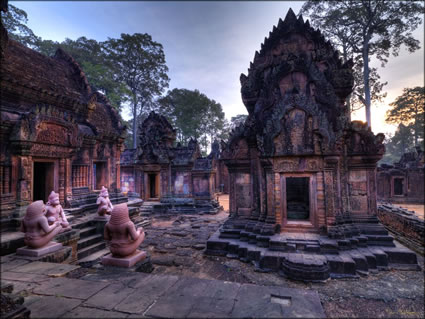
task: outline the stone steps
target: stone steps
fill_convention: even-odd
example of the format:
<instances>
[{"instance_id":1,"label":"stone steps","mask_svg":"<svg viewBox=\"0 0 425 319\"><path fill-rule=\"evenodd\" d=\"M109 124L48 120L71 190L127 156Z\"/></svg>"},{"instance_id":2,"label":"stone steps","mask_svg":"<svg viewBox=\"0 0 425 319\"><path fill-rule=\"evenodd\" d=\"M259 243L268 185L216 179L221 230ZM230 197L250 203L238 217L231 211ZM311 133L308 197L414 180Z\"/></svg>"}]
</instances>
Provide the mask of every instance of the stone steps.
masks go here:
<instances>
[{"instance_id":1,"label":"stone steps","mask_svg":"<svg viewBox=\"0 0 425 319\"><path fill-rule=\"evenodd\" d=\"M78 250L77 257L77 258L79 261L85 257L86 257L103 249L106 247L106 243L103 241L101 241L86 247L80 250Z\"/></svg>"},{"instance_id":2,"label":"stone steps","mask_svg":"<svg viewBox=\"0 0 425 319\"><path fill-rule=\"evenodd\" d=\"M96 234L89 236L79 240L78 243L78 251L79 251L84 248L92 245L101 241L103 241L103 235L101 234Z\"/></svg>"},{"instance_id":3,"label":"stone steps","mask_svg":"<svg viewBox=\"0 0 425 319\"><path fill-rule=\"evenodd\" d=\"M96 226L87 226L89 227L85 227L80 230L80 237L81 239L86 237L89 236L96 234Z\"/></svg>"},{"instance_id":4,"label":"stone steps","mask_svg":"<svg viewBox=\"0 0 425 319\"><path fill-rule=\"evenodd\" d=\"M95 263L99 260L104 256L110 253L109 247L108 249L107 247L91 254L86 257L82 258L78 260L78 264L81 265L88 267L89 267Z\"/></svg>"},{"instance_id":5,"label":"stone steps","mask_svg":"<svg viewBox=\"0 0 425 319\"><path fill-rule=\"evenodd\" d=\"M225 256L229 258L237 258L244 262L250 262L254 264L258 271L276 271L291 279L307 281L322 281L328 278L354 278L359 275L366 275L370 272L389 269L389 267L415 270L419 267L417 263L416 254L405 248L380 246L360 247L360 241L355 238L351 240L336 240L321 236L318 240L310 239L283 238L275 235L268 239L268 247L258 247L258 242L252 243L235 238L224 238L218 231L209 238L205 252L208 255Z\"/></svg>"}]
</instances>

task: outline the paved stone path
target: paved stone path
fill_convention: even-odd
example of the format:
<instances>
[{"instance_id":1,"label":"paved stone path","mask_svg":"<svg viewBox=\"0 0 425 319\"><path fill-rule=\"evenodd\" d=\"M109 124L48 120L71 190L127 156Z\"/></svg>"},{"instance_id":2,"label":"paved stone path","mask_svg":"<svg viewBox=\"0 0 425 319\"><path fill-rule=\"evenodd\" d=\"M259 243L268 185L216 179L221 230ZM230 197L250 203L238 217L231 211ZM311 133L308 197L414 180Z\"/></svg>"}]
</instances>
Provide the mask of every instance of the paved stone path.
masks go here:
<instances>
[{"instance_id":1,"label":"paved stone path","mask_svg":"<svg viewBox=\"0 0 425 319\"><path fill-rule=\"evenodd\" d=\"M256 285L169 275L154 275L110 268L85 273L79 279L65 277L80 270L78 266L40 262L19 262L12 257L3 258L1 278L2 284L9 283L14 284L14 292L25 296L25 306L31 310L31 318L138 318L143 317L170 318L201 318L226 317L241 318L252 317L265 318L282 317L323 318L325 315L317 292L312 290ZM7 268L7 264L16 266Z\"/></svg>"}]
</instances>

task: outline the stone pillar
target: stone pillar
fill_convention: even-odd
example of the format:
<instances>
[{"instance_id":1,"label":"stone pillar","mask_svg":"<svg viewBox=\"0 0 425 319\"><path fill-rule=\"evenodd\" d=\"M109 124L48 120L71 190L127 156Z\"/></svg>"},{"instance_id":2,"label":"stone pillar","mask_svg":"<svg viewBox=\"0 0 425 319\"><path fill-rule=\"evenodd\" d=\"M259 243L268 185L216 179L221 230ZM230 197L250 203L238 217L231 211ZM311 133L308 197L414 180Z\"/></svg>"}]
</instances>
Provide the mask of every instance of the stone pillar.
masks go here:
<instances>
[{"instance_id":1,"label":"stone pillar","mask_svg":"<svg viewBox=\"0 0 425 319\"><path fill-rule=\"evenodd\" d=\"M31 156L21 156L19 164L19 179L17 199L17 206L23 206L28 205L32 199L31 190L33 171L33 162Z\"/></svg>"},{"instance_id":2,"label":"stone pillar","mask_svg":"<svg viewBox=\"0 0 425 319\"><path fill-rule=\"evenodd\" d=\"M65 161L65 191L66 201L68 201L72 199L72 168L71 159L69 158L68 157Z\"/></svg>"},{"instance_id":3,"label":"stone pillar","mask_svg":"<svg viewBox=\"0 0 425 319\"><path fill-rule=\"evenodd\" d=\"M325 200L326 222L326 226L335 221L335 216L337 213L341 213L340 208L340 193L338 187L338 181L337 177L338 169L338 164L339 162L337 157L329 157L325 158L324 165L324 182ZM321 225L317 225L318 227L323 226Z\"/></svg>"},{"instance_id":4,"label":"stone pillar","mask_svg":"<svg viewBox=\"0 0 425 319\"><path fill-rule=\"evenodd\" d=\"M58 190L60 201L63 205L65 202L65 159L63 158L62 157L59 161L59 188Z\"/></svg>"},{"instance_id":5,"label":"stone pillar","mask_svg":"<svg viewBox=\"0 0 425 319\"><path fill-rule=\"evenodd\" d=\"M273 224L276 223L276 215L275 208L276 210L275 201L275 175L273 171L271 166L267 166L265 169L266 181L266 213L265 222L269 224Z\"/></svg>"},{"instance_id":6,"label":"stone pillar","mask_svg":"<svg viewBox=\"0 0 425 319\"><path fill-rule=\"evenodd\" d=\"M235 173L233 170L229 170L229 212L230 214L234 214L237 213L236 208L235 189Z\"/></svg>"},{"instance_id":7,"label":"stone pillar","mask_svg":"<svg viewBox=\"0 0 425 319\"><path fill-rule=\"evenodd\" d=\"M251 191L252 196L251 203L251 207L252 209L250 218L256 220L260 217L259 196L259 175L257 163L257 159L258 157L256 148L251 146L249 150L250 154L250 169Z\"/></svg>"},{"instance_id":8,"label":"stone pillar","mask_svg":"<svg viewBox=\"0 0 425 319\"><path fill-rule=\"evenodd\" d=\"M375 215L377 215L377 189L376 172L376 168L370 168L367 170L368 188L368 202L369 200L368 207L368 214ZM406 182L407 184L407 180L406 178Z\"/></svg>"}]
</instances>

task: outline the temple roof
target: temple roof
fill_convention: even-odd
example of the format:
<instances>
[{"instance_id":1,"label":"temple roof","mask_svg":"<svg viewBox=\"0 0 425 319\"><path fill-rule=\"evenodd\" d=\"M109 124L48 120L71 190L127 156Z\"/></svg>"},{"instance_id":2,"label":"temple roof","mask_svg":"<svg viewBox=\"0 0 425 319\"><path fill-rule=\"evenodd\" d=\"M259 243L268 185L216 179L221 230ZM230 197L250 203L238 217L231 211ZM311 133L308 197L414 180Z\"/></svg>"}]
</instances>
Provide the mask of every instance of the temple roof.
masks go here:
<instances>
[{"instance_id":1,"label":"temple roof","mask_svg":"<svg viewBox=\"0 0 425 319\"><path fill-rule=\"evenodd\" d=\"M76 61L60 47L53 57L46 56L27 47L9 38L5 27L0 23L0 31L2 35L0 55L1 62L0 69L2 75L1 80L2 91L1 102L2 113L6 112L26 116L30 113L36 113L40 106L55 113L72 114L81 127L83 135L101 135L110 138L121 137L125 129L121 122L121 118L117 111L111 106L108 99L102 94L98 92L93 92L82 69ZM5 114L1 117L13 122L11 116Z\"/></svg>"},{"instance_id":2,"label":"temple roof","mask_svg":"<svg viewBox=\"0 0 425 319\"><path fill-rule=\"evenodd\" d=\"M9 39L4 55L5 62L2 64L1 69L3 80L8 81L15 81L19 84L37 90L43 90L53 94L62 95L84 102L88 100L91 90L84 73L76 61L66 52L59 48L53 57L49 57L35 51L13 40Z\"/></svg>"}]
</instances>

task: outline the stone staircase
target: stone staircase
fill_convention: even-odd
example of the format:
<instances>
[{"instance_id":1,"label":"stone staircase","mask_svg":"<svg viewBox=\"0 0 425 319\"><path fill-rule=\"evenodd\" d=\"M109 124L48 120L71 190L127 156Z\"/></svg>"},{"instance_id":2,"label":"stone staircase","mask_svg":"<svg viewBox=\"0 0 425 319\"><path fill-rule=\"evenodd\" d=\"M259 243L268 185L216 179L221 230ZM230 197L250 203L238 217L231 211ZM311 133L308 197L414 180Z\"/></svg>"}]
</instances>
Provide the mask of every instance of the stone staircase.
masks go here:
<instances>
[{"instance_id":1,"label":"stone staircase","mask_svg":"<svg viewBox=\"0 0 425 319\"><path fill-rule=\"evenodd\" d=\"M90 191L88 187L82 187L78 188L72 188L72 198L69 202L70 207L63 210L68 214L74 216L80 216L85 213L89 212L93 212L97 210L97 206L96 202L100 192L94 192ZM113 205L126 202L129 200L121 193L109 193L109 197Z\"/></svg>"},{"instance_id":2,"label":"stone staircase","mask_svg":"<svg viewBox=\"0 0 425 319\"><path fill-rule=\"evenodd\" d=\"M74 221L73 226L80 229L80 238L78 242L78 264L83 265L91 265L110 252L106 242L103 237L104 223L92 219L81 221L83 217ZM139 209L140 201L128 202L129 208L129 213L131 220L135 223L136 228L150 226L150 219L140 215Z\"/></svg>"},{"instance_id":3,"label":"stone staircase","mask_svg":"<svg viewBox=\"0 0 425 319\"><path fill-rule=\"evenodd\" d=\"M275 271L291 279L306 281L323 281L329 278L354 278L360 275L366 275L370 272L392 268L398 268L414 270L420 269L417 260L416 254L400 245L396 246L392 238L381 224L377 222L376 218L368 216L360 216L330 228L328 236L309 233L285 233L273 234L262 231L266 228L259 222L234 220L230 219L215 233L208 239L205 254L223 256L230 258L236 258L244 262L251 262L259 272Z\"/></svg>"},{"instance_id":4,"label":"stone staircase","mask_svg":"<svg viewBox=\"0 0 425 319\"><path fill-rule=\"evenodd\" d=\"M91 219L89 220L82 220L84 221L76 220L72 222L72 227L80 230L80 239L78 240L77 251L77 257L78 261L100 250L106 248L106 243L103 239L103 235L96 224L96 222Z\"/></svg>"}]
</instances>

